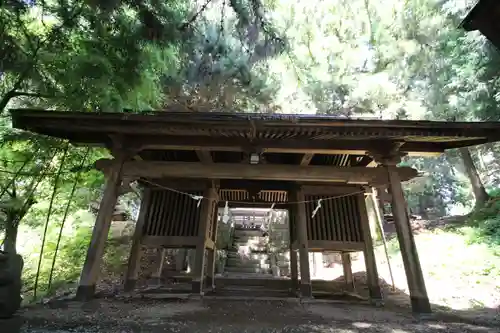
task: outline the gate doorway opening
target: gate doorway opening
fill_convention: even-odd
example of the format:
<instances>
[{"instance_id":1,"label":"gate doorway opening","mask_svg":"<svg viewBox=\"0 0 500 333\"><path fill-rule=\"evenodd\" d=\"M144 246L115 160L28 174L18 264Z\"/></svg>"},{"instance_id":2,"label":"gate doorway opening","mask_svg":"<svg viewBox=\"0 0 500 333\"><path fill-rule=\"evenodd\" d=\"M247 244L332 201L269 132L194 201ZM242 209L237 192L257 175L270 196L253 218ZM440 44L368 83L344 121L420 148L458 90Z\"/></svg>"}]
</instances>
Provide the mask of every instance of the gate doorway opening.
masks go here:
<instances>
[{"instance_id":1,"label":"gate doorway opening","mask_svg":"<svg viewBox=\"0 0 500 333\"><path fill-rule=\"evenodd\" d=\"M228 213L229 217L224 219L224 208L219 211L219 223L226 221L230 228L220 228L221 232L218 236L222 239L228 239L225 256L225 263L222 275L226 277L271 278L284 278L290 276L290 237L288 211L283 209L253 208L238 207L229 209Z\"/></svg>"}]
</instances>

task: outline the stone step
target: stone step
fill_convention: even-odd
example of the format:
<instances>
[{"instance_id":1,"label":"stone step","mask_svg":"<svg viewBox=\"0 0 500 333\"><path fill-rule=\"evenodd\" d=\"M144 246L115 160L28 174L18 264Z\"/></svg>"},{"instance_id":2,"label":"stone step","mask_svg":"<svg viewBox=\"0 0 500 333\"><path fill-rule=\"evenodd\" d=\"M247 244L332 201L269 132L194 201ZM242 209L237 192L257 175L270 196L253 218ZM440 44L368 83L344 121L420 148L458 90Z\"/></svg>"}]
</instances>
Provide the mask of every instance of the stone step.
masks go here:
<instances>
[{"instance_id":1,"label":"stone step","mask_svg":"<svg viewBox=\"0 0 500 333\"><path fill-rule=\"evenodd\" d=\"M269 244L266 242L261 241L259 242L242 242L238 240L234 239L232 243L235 246L265 246Z\"/></svg>"},{"instance_id":2,"label":"stone step","mask_svg":"<svg viewBox=\"0 0 500 333\"><path fill-rule=\"evenodd\" d=\"M242 271L251 270L251 271L256 270L262 269L266 270L270 270L271 266L270 264L263 264L257 263L259 264L254 264L238 263L240 264L232 265L229 264L225 267L235 269L241 269Z\"/></svg>"},{"instance_id":3,"label":"stone step","mask_svg":"<svg viewBox=\"0 0 500 333\"><path fill-rule=\"evenodd\" d=\"M270 269L269 268L265 268L245 267L236 267L226 266L225 269L226 272L235 273L259 273L261 274L270 273Z\"/></svg>"},{"instance_id":4,"label":"stone step","mask_svg":"<svg viewBox=\"0 0 500 333\"><path fill-rule=\"evenodd\" d=\"M270 260L268 259L257 260L253 259L241 258L228 258L226 264L226 265L231 266L258 266L264 264L270 264Z\"/></svg>"},{"instance_id":5,"label":"stone step","mask_svg":"<svg viewBox=\"0 0 500 333\"><path fill-rule=\"evenodd\" d=\"M267 254L268 252L267 247L263 246L263 247L256 246L252 246L250 247L231 247L230 250L231 251L238 253L240 253L240 256L248 255L252 253Z\"/></svg>"},{"instance_id":6,"label":"stone step","mask_svg":"<svg viewBox=\"0 0 500 333\"><path fill-rule=\"evenodd\" d=\"M269 260L269 254L265 253L251 253L245 256L245 255L240 254L237 252L229 251L227 257L228 255L228 259L235 258L239 258L237 259L244 258L245 258L253 260Z\"/></svg>"},{"instance_id":7,"label":"stone step","mask_svg":"<svg viewBox=\"0 0 500 333\"><path fill-rule=\"evenodd\" d=\"M232 244L234 248L243 248L247 247L254 248L266 248L268 244L264 243L255 243L237 242L236 241Z\"/></svg>"},{"instance_id":8,"label":"stone step","mask_svg":"<svg viewBox=\"0 0 500 333\"><path fill-rule=\"evenodd\" d=\"M286 297L290 297L290 293L288 290L284 290L270 289L259 286L226 286L221 288L217 288L214 295L223 296L233 296L248 297L252 298L257 297L266 297L264 298L273 297L278 297L282 298Z\"/></svg>"},{"instance_id":9,"label":"stone step","mask_svg":"<svg viewBox=\"0 0 500 333\"><path fill-rule=\"evenodd\" d=\"M234 236L235 237L250 236L250 237L255 236L262 236L263 232L260 230L251 230L239 229L235 229L233 234Z\"/></svg>"},{"instance_id":10,"label":"stone step","mask_svg":"<svg viewBox=\"0 0 500 333\"><path fill-rule=\"evenodd\" d=\"M267 237L259 236L235 236L234 235L233 240L237 240L239 242L260 242L264 241L267 242L269 241Z\"/></svg>"}]
</instances>

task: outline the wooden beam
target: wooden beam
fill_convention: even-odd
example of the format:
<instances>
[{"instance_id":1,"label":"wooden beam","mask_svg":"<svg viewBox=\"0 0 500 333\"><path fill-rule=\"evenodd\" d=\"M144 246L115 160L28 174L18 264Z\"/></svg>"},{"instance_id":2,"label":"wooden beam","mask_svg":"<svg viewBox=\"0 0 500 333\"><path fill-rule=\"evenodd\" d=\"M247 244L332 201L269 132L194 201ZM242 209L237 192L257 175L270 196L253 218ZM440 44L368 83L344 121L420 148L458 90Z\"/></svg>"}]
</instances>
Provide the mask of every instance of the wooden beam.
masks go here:
<instances>
[{"instance_id":1,"label":"wooden beam","mask_svg":"<svg viewBox=\"0 0 500 333\"><path fill-rule=\"evenodd\" d=\"M124 163L122 170L125 176L156 178L168 177L189 178L220 179L274 180L282 180L312 182L334 182L358 184L382 185L388 183L388 175L383 168L348 167L314 166L274 165L252 165L221 163L214 163L206 165L200 163L180 162L136 161L129 161ZM398 167L397 172L402 182L411 179L419 175L415 169L408 167ZM108 159L101 159L96 162L96 168L106 173L110 170L114 162Z\"/></svg>"},{"instance_id":2,"label":"wooden beam","mask_svg":"<svg viewBox=\"0 0 500 333\"><path fill-rule=\"evenodd\" d=\"M251 188L253 189L257 188L260 190L266 190L287 191L291 189L291 182L287 181L263 181L239 179L224 179L220 181L220 188L225 190L232 189L236 189L238 190L243 189L247 189Z\"/></svg>"},{"instance_id":3,"label":"wooden beam","mask_svg":"<svg viewBox=\"0 0 500 333\"><path fill-rule=\"evenodd\" d=\"M142 244L151 247L156 247L177 248L194 248L199 243L198 237L178 236L144 236L141 241Z\"/></svg>"},{"instance_id":4,"label":"wooden beam","mask_svg":"<svg viewBox=\"0 0 500 333\"><path fill-rule=\"evenodd\" d=\"M301 160L300 164L301 166L305 166L309 165L314 155L313 153L307 153L305 154L304 154Z\"/></svg>"},{"instance_id":5,"label":"wooden beam","mask_svg":"<svg viewBox=\"0 0 500 333\"><path fill-rule=\"evenodd\" d=\"M202 191L210 184L210 180L188 179L171 178L167 178L155 179L155 177L142 177L142 179L138 179L138 183L142 185L146 188L153 190L151 191L163 190L167 187L183 191Z\"/></svg>"},{"instance_id":6,"label":"wooden beam","mask_svg":"<svg viewBox=\"0 0 500 333\"><path fill-rule=\"evenodd\" d=\"M308 240L308 247L311 252L322 251L362 251L364 247L363 243L349 242L327 241L312 240Z\"/></svg>"},{"instance_id":7,"label":"wooden beam","mask_svg":"<svg viewBox=\"0 0 500 333\"><path fill-rule=\"evenodd\" d=\"M208 164L213 163L211 152L207 150L196 150L196 153L201 163L202 162L204 164Z\"/></svg>"},{"instance_id":8,"label":"wooden beam","mask_svg":"<svg viewBox=\"0 0 500 333\"><path fill-rule=\"evenodd\" d=\"M358 193L364 189L360 186L350 185L342 185L333 184L329 185L301 185L305 195L330 195L351 194Z\"/></svg>"},{"instance_id":9,"label":"wooden beam","mask_svg":"<svg viewBox=\"0 0 500 333\"><path fill-rule=\"evenodd\" d=\"M379 146L376 140L357 140L339 139L334 141L326 140L310 140L306 139L302 140L295 139L281 140L256 140L252 142L244 138L231 138L205 137L161 136L137 136L133 135L126 138L131 142L140 142L143 149L178 150L200 150L249 152L258 151L265 153L287 153L310 154L340 154L363 155ZM434 142L404 142L400 150L410 154L435 156L444 152L445 146ZM486 140L481 138L474 141L480 143Z\"/></svg>"}]
</instances>

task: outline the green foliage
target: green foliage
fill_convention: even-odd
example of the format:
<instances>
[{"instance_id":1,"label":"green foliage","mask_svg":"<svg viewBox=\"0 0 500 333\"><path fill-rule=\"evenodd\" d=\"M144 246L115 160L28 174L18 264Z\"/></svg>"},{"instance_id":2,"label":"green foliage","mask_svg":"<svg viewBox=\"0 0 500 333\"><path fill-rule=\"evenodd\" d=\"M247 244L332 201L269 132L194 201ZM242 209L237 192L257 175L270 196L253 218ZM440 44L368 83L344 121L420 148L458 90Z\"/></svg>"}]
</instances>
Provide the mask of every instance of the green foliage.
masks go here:
<instances>
[{"instance_id":1,"label":"green foliage","mask_svg":"<svg viewBox=\"0 0 500 333\"><path fill-rule=\"evenodd\" d=\"M94 219L91 215L80 212L76 212L66 223L63 232L63 236L56 261L51 290L52 292L63 286L73 285L78 280L90 239L92 227ZM40 252L41 228L37 229L33 229L28 227L22 227L23 236L32 238L30 244L21 244L23 257L25 258L25 265L23 277L25 293L27 301L31 301L32 293L37 272L37 268ZM50 292L47 288L53 258L55 251L61 220L54 219L49 226L38 283L38 296L43 296Z\"/></svg>"},{"instance_id":2,"label":"green foliage","mask_svg":"<svg viewBox=\"0 0 500 333\"><path fill-rule=\"evenodd\" d=\"M99 6L91 2L71 3L37 2L33 4L20 1L3 3L0 12L0 26L3 42L9 46L7 52L13 55L0 63L2 75L0 85L1 111L13 97L21 97L24 104L48 107L76 109L120 110L126 108L158 107L161 100L161 76L175 74L178 45L184 39L178 29L187 15L189 7L186 2L178 1L156 4L152 11L143 3L121 3L115 2L115 6Z\"/></svg>"},{"instance_id":3,"label":"green foliage","mask_svg":"<svg viewBox=\"0 0 500 333\"><path fill-rule=\"evenodd\" d=\"M448 154L444 154L440 156L432 158L419 157L407 158L402 164L413 167L424 173L424 176L412 180L406 183L404 187L405 193L409 208L412 213L421 215L425 218L432 216L443 216L449 213L451 205L460 205L469 209L471 200L473 199L464 179L459 177L460 173L455 168L456 163L451 162Z\"/></svg>"},{"instance_id":4,"label":"green foliage","mask_svg":"<svg viewBox=\"0 0 500 333\"><path fill-rule=\"evenodd\" d=\"M473 229L467 231L471 242L476 243L482 243L484 242L493 245L500 246L500 191L498 190L492 193L491 192L492 198L485 207L473 213L466 224Z\"/></svg>"}]
</instances>

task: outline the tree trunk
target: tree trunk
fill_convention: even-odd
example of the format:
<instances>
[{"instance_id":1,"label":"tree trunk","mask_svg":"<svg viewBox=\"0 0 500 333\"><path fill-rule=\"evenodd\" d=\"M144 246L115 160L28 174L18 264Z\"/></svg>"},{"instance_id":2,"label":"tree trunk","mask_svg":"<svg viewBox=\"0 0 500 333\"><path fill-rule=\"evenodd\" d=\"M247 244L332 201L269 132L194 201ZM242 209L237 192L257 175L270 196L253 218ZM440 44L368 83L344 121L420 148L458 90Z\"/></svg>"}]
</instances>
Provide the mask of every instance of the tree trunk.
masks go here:
<instances>
[{"instance_id":1,"label":"tree trunk","mask_svg":"<svg viewBox=\"0 0 500 333\"><path fill-rule=\"evenodd\" d=\"M17 253L16 244L17 246L18 225L15 221L15 220L11 218L8 215L5 227L4 249L5 252L13 253Z\"/></svg>"},{"instance_id":2,"label":"tree trunk","mask_svg":"<svg viewBox=\"0 0 500 333\"><path fill-rule=\"evenodd\" d=\"M4 110L7 106L9 102L12 98L13 97L13 93L14 92L10 91L4 95L0 100L0 114L3 114Z\"/></svg>"},{"instance_id":3,"label":"tree trunk","mask_svg":"<svg viewBox=\"0 0 500 333\"><path fill-rule=\"evenodd\" d=\"M476 167L474 163L470 152L468 148L460 148L459 150L461 154L464 164L466 172L470 180L475 199L476 199L475 208L480 208L484 206L489 199L489 195L488 195L482 182L480 178Z\"/></svg>"}]
</instances>

